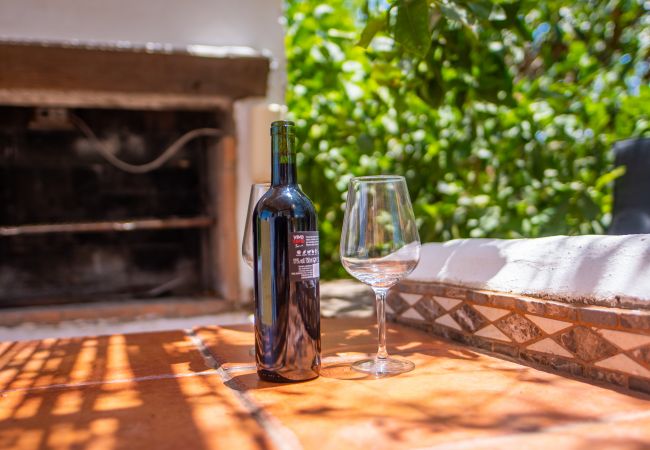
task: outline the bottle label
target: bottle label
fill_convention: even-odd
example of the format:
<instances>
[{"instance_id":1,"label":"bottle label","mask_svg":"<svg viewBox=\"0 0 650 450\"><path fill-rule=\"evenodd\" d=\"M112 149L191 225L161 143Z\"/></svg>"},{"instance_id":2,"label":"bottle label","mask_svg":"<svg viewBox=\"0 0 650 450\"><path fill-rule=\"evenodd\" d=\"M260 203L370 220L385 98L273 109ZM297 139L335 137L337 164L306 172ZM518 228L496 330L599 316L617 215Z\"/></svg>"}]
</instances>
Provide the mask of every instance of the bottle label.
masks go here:
<instances>
[{"instance_id":1,"label":"bottle label","mask_svg":"<svg viewBox=\"0 0 650 450\"><path fill-rule=\"evenodd\" d=\"M289 261L290 277L291 281L301 281L319 279L319 246L318 231L300 231L290 233L289 248Z\"/></svg>"}]
</instances>

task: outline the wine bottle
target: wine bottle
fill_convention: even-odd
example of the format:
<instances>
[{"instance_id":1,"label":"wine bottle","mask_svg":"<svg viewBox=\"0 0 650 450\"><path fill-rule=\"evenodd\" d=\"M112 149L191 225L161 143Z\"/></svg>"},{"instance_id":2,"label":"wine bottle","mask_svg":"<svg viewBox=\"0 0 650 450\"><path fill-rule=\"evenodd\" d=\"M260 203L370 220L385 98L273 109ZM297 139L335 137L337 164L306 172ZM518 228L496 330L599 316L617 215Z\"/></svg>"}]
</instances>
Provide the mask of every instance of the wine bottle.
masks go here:
<instances>
[{"instance_id":1,"label":"wine bottle","mask_svg":"<svg viewBox=\"0 0 650 450\"><path fill-rule=\"evenodd\" d=\"M272 150L272 180L271 187L258 202L253 213L253 220L255 295L255 342L257 373L261 379L274 382L292 382L309 380L318 377L320 369L320 346L319 257L317 218L314 206L297 184L296 155L294 123L289 121L276 121L271 124Z\"/></svg>"}]
</instances>

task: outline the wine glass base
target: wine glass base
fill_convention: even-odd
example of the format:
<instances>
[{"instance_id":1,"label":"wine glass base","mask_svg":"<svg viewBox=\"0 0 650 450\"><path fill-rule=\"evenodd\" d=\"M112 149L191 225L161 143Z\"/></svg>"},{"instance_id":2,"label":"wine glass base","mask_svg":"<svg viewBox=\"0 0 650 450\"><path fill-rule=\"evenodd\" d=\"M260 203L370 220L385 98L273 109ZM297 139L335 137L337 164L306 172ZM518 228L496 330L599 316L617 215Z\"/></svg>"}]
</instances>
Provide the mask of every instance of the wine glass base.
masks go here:
<instances>
[{"instance_id":1,"label":"wine glass base","mask_svg":"<svg viewBox=\"0 0 650 450\"><path fill-rule=\"evenodd\" d=\"M415 365L410 361L401 359L389 358L382 359L378 358L374 358L372 359L367 359L358 361L352 364L352 368L357 371L374 375L379 376L393 375L408 372L414 369Z\"/></svg>"}]
</instances>

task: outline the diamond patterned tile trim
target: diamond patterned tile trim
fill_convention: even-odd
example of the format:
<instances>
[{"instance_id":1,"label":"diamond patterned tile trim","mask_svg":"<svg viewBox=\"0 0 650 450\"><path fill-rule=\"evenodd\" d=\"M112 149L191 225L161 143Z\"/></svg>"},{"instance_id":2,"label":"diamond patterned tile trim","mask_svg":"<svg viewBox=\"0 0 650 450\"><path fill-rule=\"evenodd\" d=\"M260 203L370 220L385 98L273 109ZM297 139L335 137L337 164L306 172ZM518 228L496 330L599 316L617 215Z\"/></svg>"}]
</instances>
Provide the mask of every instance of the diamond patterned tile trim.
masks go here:
<instances>
[{"instance_id":1,"label":"diamond patterned tile trim","mask_svg":"<svg viewBox=\"0 0 650 450\"><path fill-rule=\"evenodd\" d=\"M601 361L595 363L596 366L614 370L622 371L630 374L648 378L650 378L650 371L640 365L622 353Z\"/></svg>"},{"instance_id":2,"label":"diamond patterned tile trim","mask_svg":"<svg viewBox=\"0 0 650 450\"><path fill-rule=\"evenodd\" d=\"M487 320L480 315L477 311L465 303L461 307L449 314L456 320L465 331L470 332L474 332L488 324Z\"/></svg>"},{"instance_id":3,"label":"diamond patterned tile trim","mask_svg":"<svg viewBox=\"0 0 650 450\"><path fill-rule=\"evenodd\" d=\"M422 297L422 295L405 293L399 293L400 296L411 306L412 306L419 301Z\"/></svg>"},{"instance_id":4,"label":"diamond patterned tile trim","mask_svg":"<svg viewBox=\"0 0 650 450\"><path fill-rule=\"evenodd\" d=\"M449 327L455 329L459 331L462 331L461 327L459 326L449 314L446 314L435 320L435 323Z\"/></svg>"},{"instance_id":5,"label":"diamond patterned tile trim","mask_svg":"<svg viewBox=\"0 0 650 450\"><path fill-rule=\"evenodd\" d=\"M393 292L389 292L386 301L387 303L396 314L399 314L409 308L410 305L399 295Z\"/></svg>"},{"instance_id":6,"label":"diamond patterned tile trim","mask_svg":"<svg viewBox=\"0 0 650 450\"><path fill-rule=\"evenodd\" d=\"M385 312L388 314L393 314L395 313L391 306L390 307L390 303L387 301L385 304Z\"/></svg>"},{"instance_id":7,"label":"diamond patterned tile trim","mask_svg":"<svg viewBox=\"0 0 650 450\"><path fill-rule=\"evenodd\" d=\"M478 305L473 305L473 308L480 312L485 317L492 322L495 321L508 314L510 311L502 309L484 306Z\"/></svg>"},{"instance_id":8,"label":"diamond patterned tile trim","mask_svg":"<svg viewBox=\"0 0 650 450\"><path fill-rule=\"evenodd\" d=\"M400 317L410 319L422 321L425 319L419 314L417 310L413 308L410 308L406 310L406 311L402 313Z\"/></svg>"},{"instance_id":9,"label":"diamond patterned tile trim","mask_svg":"<svg viewBox=\"0 0 650 450\"><path fill-rule=\"evenodd\" d=\"M550 338L545 338L527 347L528 350L532 350L544 353L546 353L569 358L573 358L573 355Z\"/></svg>"},{"instance_id":10,"label":"diamond patterned tile trim","mask_svg":"<svg viewBox=\"0 0 650 450\"><path fill-rule=\"evenodd\" d=\"M461 300L444 297L434 296L434 298L438 304L440 304L445 310L449 311L460 303L461 303Z\"/></svg>"},{"instance_id":11,"label":"diamond patterned tile trim","mask_svg":"<svg viewBox=\"0 0 650 450\"><path fill-rule=\"evenodd\" d=\"M645 347L639 348L633 351L632 354L639 360L649 365L650 365L650 346Z\"/></svg>"},{"instance_id":12,"label":"diamond patterned tile trim","mask_svg":"<svg viewBox=\"0 0 650 450\"><path fill-rule=\"evenodd\" d=\"M560 343L580 359L588 362L605 358L612 356L619 352L616 347L594 332L589 328L578 326L567 331L559 336Z\"/></svg>"},{"instance_id":13,"label":"diamond patterned tile trim","mask_svg":"<svg viewBox=\"0 0 650 450\"><path fill-rule=\"evenodd\" d=\"M434 325L429 331L444 338L507 354L525 362L534 362L547 366L550 371L568 372L578 377L593 379L643 392L650 392L650 322L648 313L639 314L635 311L616 312L586 305L568 305L556 302L498 292L493 294L464 287L453 287L434 282L413 283L408 281L402 288L405 292L394 289L388 296L389 311L394 310L392 317L405 317L404 323L417 327L421 324Z\"/></svg>"},{"instance_id":14,"label":"diamond patterned tile trim","mask_svg":"<svg viewBox=\"0 0 650 450\"><path fill-rule=\"evenodd\" d=\"M526 317L534 323L545 332L549 334L553 334L557 332L572 326L574 323L561 321L544 317L526 314Z\"/></svg>"},{"instance_id":15,"label":"diamond patterned tile trim","mask_svg":"<svg viewBox=\"0 0 650 450\"><path fill-rule=\"evenodd\" d=\"M493 325L488 325L488 326L476 332L474 335L487 338L497 340L508 342L511 342L510 338L509 338Z\"/></svg>"},{"instance_id":16,"label":"diamond patterned tile trim","mask_svg":"<svg viewBox=\"0 0 650 450\"><path fill-rule=\"evenodd\" d=\"M610 342L625 350L630 350L650 343L650 336L612 330L606 329L600 329L596 331Z\"/></svg>"},{"instance_id":17,"label":"diamond patterned tile trim","mask_svg":"<svg viewBox=\"0 0 650 450\"><path fill-rule=\"evenodd\" d=\"M514 340L519 343L523 343L539 337L542 335L541 330L531 322L522 316L517 314L513 314L499 320L496 325L499 329L508 335Z\"/></svg>"},{"instance_id":18,"label":"diamond patterned tile trim","mask_svg":"<svg viewBox=\"0 0 650 450\"><path fill-rule=\"evenodd\" d=\"M428 321L433 322L436 318L445 314L444 309L436 302L431 298L425 295L419 302L415 304L414 308Z\"/></svg>"}]
</instances>

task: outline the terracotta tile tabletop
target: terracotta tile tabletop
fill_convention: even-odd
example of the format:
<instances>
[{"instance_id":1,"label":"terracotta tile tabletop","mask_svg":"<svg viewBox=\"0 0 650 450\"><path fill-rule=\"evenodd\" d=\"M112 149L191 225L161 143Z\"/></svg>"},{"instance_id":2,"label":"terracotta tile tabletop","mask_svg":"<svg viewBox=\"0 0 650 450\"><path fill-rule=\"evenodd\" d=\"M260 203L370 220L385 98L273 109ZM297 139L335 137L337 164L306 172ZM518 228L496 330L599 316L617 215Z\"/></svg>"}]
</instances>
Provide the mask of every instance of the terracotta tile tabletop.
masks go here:
<instances>
[{"instance_id":1,"label":"terracotta tile tabletop","mask_svg":"<svg viewBox=\"0 0 650 450\"><path fill-rule=\"evenodd\" d=\"M281 385L258 381L251 352L252 331L250 326L204 327L187 331L0 343L0 449L242 449L443 448L447 449L528 448L650 448L650 397L575 380L500 359L436 339L420 331L396 325L389 326L389 350L417 363L414 372L377 380L350 370L349 362L375 351L375 327L371 321L355 319L330 319L323 322L323 370L321 378L305 383Z\"/></svg>"}]
</instances>

